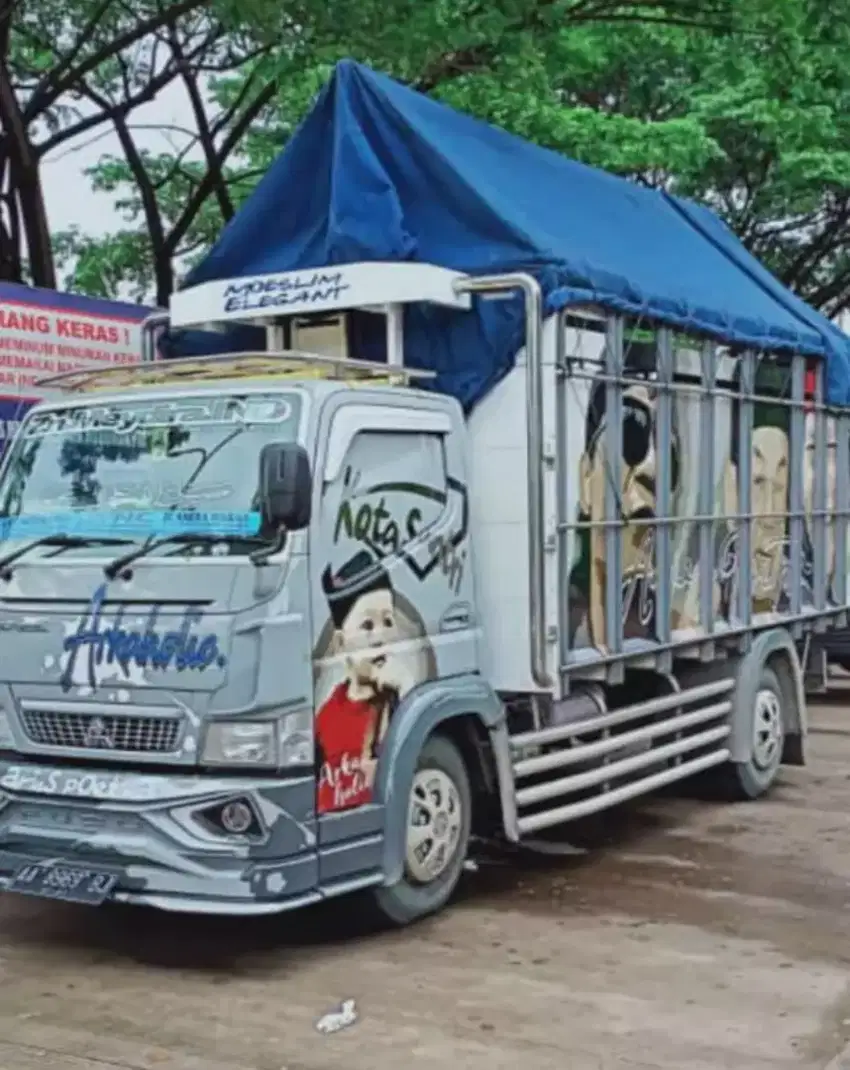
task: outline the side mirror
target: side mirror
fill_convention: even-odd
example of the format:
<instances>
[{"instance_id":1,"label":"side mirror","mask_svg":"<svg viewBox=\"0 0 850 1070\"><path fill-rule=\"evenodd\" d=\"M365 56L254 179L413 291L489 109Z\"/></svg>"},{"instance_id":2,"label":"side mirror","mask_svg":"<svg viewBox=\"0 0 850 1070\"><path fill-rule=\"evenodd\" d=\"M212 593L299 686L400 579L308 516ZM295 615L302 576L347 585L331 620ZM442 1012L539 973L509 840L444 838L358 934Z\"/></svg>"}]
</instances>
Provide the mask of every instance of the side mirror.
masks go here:
<instances>
[{"instance_id":1,"label":"side mirror","mask_svg":"<svg viewBox=\"0 0 850 1070\"><path fill-rule=\"evenodd\" d=\"M309 457L305 449L300 445L292 443L270 443L263 447L260 456L260 501L264 523L274 527L282 526L289 530L299 530L308 526L311 516L312 480Z\"/></svg>"}]
</instances>

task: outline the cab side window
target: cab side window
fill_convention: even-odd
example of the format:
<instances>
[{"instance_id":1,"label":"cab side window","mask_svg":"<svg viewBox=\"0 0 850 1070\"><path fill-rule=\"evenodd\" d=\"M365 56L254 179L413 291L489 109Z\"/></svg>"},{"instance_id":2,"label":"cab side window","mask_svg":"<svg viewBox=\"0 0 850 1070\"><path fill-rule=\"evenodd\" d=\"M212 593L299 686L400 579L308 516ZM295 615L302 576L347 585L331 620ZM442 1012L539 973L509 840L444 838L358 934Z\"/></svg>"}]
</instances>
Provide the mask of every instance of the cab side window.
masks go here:
<instances>
[{"instance_id":1,"label":"cab side window","mask_svg":"<svg viewBox=\"0 0 850 1070\"><path fill-rule=\"evenodd\" d=\"M323 527L330 533L332 556L356 549L357 545L378 557L396 554L411 542L427 536L427 532L440 518L446 508L447 486L444 450L441 436L422 432L362 431L353 438L338 478L326 488L323 505L325 516Z\"/></svg>"}]
</instances>

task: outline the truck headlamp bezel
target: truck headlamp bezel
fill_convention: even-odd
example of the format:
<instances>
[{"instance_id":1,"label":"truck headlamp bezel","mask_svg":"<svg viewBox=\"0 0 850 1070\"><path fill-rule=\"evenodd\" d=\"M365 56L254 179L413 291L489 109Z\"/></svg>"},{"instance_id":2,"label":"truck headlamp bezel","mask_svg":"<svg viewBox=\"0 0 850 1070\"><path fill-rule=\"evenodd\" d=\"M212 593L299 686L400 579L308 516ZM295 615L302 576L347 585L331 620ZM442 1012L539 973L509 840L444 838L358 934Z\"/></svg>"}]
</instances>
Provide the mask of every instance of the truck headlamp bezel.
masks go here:
<instances>
[{"instance_id":1,"label":"truck headlamp bezel","mask_svg":"<svg viewBox=\"0 0 850 1070\"><path fill-rule=\"evenodd\" d=\"M302 710L268 718L257 718L212 720L206 726L200 764L218 768L285 770L313 765L315 758L314 724L311 710Z\"/></svg>"}]
</instances>

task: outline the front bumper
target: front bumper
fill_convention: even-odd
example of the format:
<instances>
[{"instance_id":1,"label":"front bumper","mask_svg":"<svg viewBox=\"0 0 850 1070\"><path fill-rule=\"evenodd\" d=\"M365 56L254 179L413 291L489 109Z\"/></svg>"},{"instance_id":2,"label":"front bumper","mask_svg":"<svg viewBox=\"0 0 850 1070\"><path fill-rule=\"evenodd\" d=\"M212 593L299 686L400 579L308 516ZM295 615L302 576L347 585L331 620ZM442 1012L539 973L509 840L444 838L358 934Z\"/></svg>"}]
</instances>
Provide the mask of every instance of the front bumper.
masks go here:
<instances>
[{"instance_id":1,"label":"front bumper","mask_svg":"<svg viewBox=\"0 0 850 1070\"><path fill-rule=\"evenodd\" d=\"M0 888L7 887L14 873L26 863L60 859L67 864L102 869L118 877L112 899L182 912L250 915L278 913L319 900L314 777L286 779L149 774L51 766L5 760L0 763ZM249 803L257 819L247 835L227 834L208 818L234 799Z\"/></svg>"}]
</instances>

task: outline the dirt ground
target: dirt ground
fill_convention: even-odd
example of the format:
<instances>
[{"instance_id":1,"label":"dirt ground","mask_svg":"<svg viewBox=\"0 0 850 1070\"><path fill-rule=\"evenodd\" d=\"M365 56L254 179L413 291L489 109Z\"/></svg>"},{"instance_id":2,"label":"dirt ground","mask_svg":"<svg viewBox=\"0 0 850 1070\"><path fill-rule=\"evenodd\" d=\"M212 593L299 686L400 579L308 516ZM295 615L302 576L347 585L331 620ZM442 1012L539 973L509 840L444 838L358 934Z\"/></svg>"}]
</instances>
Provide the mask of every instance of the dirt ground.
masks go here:
<instances>
[{"instance_id":1,"label":"dirt ground","mask_svg":"<svg viewBox=\"0 0 850 1070\"><path fill-rule=\"evenodd\" d=\"M711 805L673 798L653 799L583 831L589 850L584 857L485 861L466 876L459 901L442 916L413 929L389 934L365 933L349 904L263 922L235 923L126 910L99 912L7 896L0 900L0 1069L5 1070L338 1070L396 1070L417 1067L517 1070L766 1070L772 1068L850 1070L850 969L850 690L812 706L809 768L786 771L770 800L743 806ZM349 997L357 1002L357 1023L331 1036L316 1032L316 1020Z\"/></svg>"}]
</instances>

